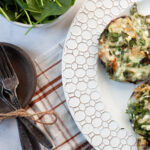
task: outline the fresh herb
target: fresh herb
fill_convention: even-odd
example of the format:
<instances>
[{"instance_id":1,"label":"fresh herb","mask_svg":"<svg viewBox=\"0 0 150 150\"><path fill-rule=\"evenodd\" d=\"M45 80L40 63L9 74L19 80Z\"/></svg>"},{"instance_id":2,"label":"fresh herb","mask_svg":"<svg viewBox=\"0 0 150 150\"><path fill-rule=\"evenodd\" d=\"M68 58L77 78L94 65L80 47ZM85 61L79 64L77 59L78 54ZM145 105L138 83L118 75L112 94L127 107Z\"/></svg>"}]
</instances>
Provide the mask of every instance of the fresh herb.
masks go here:
<instances>
[{"instance_id":1,"label":"fresh herb","mask_svg":"<svg viewBox=\"0 0 150 150\"><path fill-rule=\"evenodd\" d=\"M117 48L117 46L115 45L110 45L109 48Z\"/></svg>"},{"instance_id":2,"label":"fresh herb","mask_svg":"<svg viewBox=\"0 0 150 150\"><path fill-rule=\"evenodd\" d=\"M118 52L119 50L120 52L124 50L119 46L118 48Z\"/></svg>"},{"instance_id":3,"label":"fresh herb","mask_svg":"<svg viewBox=\"0 0 150 150\"><path fill-rule=\"evenodd\" d=\"M131 61L129 57L127 57L124 61L125 63L129 63Z\"/></svg>"},{"instance_id":4,"label":"fresh herb","mask_svg":"<svg viewBox=\"0 0 150 150\"><path fill-rule=\"evenodd\" d=\"M111 41L113 42L117 42L120 36L120 34L112 32L110 32L109 35Z\"/></svg>"},{"instance_id":5,"label":"fresh herb","mask_svg":"<svg viewBox=\"0 0 150 150\"><path fill-rule=\"evenodd\" d=\"M135 2L134 4L131 10L130 9L130 14L133 15L137 13L138 12L137 8L137 4Z\"/></svg>"},{"instance_id":6,"label":"fresh herb","mask_svg":"<svg viewBox=\"0 0 150 150\"><path fill-rule=\"evenodd\" d=\"M74 4L75 0L2 0L4 1L0 1L0 14L1 14L6 18L9 20L23 23L32 25L33 27L38 24L43 24L48 23L53 21L61 15L63 14Z\"/></svg>"},{"instance_id":7,"label":"fresh herb","mask_svg":"<svg viewBox=\"0 0 150 150\"><path fill-rule=\"evenodd\" d=\"M134 38L130 40L129 43L129 47L132 48L136 43L136 39Z\"/></svg>"},{"instance_id":8,"label":"fresh herb","mask_svg":"<svg viewBox=\"0 0 150 150\"><path fill-rule=\"evenodd\" d=\"M123 74L125 78L126 79L130 79L128 78L132 77L133 73L131 71L127 70L123 72Z\"/></svg>"},{"instance_id":9,"label":"fresh herb","mask_svg":"<svg viewBox=\"0 0 150 150\"><path fill-rule=\"evenodd\" d=\"M105 29L102 33L99 39L100 39L104 36L106 39L108 37L108 33L109 33L108 29Z\"/></svg>"},{"instance_id":10,"label":"fresh herb","mask_svg":"<svg viewBox=\"0 0 150 150\"><path fill-rule=\"evenodd\" d=\"M150 38L150 31L148 29L148 34L149 32L148 38Z\"/></svg>"},{"instance_id":11,"label":"fresh herb","mask_svg":"<svg viewBox=\"0 0 150 150\"><path fill-rule=\"evenodd\" d=\"M125 38L129 35L127 33L123 32L121 34L123 38Z\"/></svg>"},{"instance_id":12,"label":"fresh herb","mask_svg":"<svg viewBox=\"0 0 150 150\"><path fill-rule=\"evenodd\" d=\"M133 62L132 67L137 67L138 65L138 63L134 63Z\"/></svg>"},{"instance_id":13,"label":"fresh herb","mask_svg":"<svg viewBox=\"0 0 150 150\"><path fill-rule=\"evenodd\" d=\"M129 46L125 43L124 43L121 45L122 49L125 49Z\"/></svg>"},{"instance_id":14,"label":"fresh herb","mask_svg":"<svg viewBox=\"0 0 150 150\"><path fill-rule=\"evenodd\" d=\"M112 56L112 52L110 51L109 50L109 55Z\"/></svg>"},{"instance_id":15,"label":"fresh herb","mask_svg":"<svg viewBox=\"0 0 150 150\"><path fill-rule=\"evenodd\" d=\"M141 46L145 46L146 45L146 41L144 39L140 39L140 44Z\"/></svg>"}]
</instances>

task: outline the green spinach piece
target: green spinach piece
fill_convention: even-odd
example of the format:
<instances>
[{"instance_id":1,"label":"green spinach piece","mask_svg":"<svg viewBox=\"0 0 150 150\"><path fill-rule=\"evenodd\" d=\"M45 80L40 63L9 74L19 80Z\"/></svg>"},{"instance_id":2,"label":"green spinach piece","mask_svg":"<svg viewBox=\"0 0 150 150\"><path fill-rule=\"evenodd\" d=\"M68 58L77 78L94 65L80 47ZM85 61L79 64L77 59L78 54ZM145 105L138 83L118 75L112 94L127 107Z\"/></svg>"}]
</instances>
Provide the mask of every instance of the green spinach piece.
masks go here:
<instances>
[{"instance_id":1,"label":"green spinach piece","mask_svg":"<svg viewBox=\"0 0 150 150\"><path fill-rule=\"evenodd\" d=\"M130 9L130 14L133 15L137 13L138 12L137 8L137 4L135 2L134 4L131 10Z\"/></svg>"},{"instance_id":2,"label":"green spinach piece","mask_svg":"<svg viewBox=\"0 0 150 150\"><path fill-rule=\"evenodd\" d=\"M140 41L140 45L143 46L147 45L146 44L146 41L143 39L138 40Z\"/></svg>"},{"instance_id":3,"label":"green spinach piece","mask_svg":"<svg viewBox=\"0 0 150 150\"><path fill-rule=\"evenodd\" d=\"M130 40L129 43L129 47L132 48L136 43L136 39L134 38Z\"/></svg>"},{"instance_id":4,"label":"green spinach piece","mask_svg":"<svg viewBox=\"0 0 150 150\"><path fill-rule=\"evenodd\" d=\"M109 36L111 41L113 42L117 42L120 36L120 34L119 33L111 32L110 31Z\"/></svg>"}]
</instances>

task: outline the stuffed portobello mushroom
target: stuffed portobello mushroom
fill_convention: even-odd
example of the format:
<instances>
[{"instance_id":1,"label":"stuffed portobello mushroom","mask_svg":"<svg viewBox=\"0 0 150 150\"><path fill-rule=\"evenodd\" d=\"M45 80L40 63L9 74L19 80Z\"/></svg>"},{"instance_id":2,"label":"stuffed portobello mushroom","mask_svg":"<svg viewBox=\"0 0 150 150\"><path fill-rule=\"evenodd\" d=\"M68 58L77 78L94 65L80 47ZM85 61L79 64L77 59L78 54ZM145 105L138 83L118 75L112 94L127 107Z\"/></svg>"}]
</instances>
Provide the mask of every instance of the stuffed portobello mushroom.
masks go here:
<instances>
[{"instance_id":1,"label":"stuffed portobello mushroom","mask_svg":"<svg viewBox=\"0 0 150 150\"><path fill-rule=\"evenodd\" d=\"M143 16L138 13L136 4L134 4L134 5L130 11L130 16L126 16L120 17L110 22L110 23L106 28L101 35L99 39L99 57L104 65L109 76L112 80L120 81L125 82L131 82L136 83L134 82L145 80L148 76L150 73L150 16Z\"/></svg>"},{"instance_id":2,"label":"stuffed portobello mushroom","mask_svg":"<svg viewBox=\"0 0 150 150\"><path fill-rule=\"evenodd\" d=\"M129 116L131 122L136 133L137 133L138 137L137 145L139 150L143 150L147 149L150 145L150 76L149 79L145 82L135 89L129 101L127 112Z\"/></svg>"}]
</instances>

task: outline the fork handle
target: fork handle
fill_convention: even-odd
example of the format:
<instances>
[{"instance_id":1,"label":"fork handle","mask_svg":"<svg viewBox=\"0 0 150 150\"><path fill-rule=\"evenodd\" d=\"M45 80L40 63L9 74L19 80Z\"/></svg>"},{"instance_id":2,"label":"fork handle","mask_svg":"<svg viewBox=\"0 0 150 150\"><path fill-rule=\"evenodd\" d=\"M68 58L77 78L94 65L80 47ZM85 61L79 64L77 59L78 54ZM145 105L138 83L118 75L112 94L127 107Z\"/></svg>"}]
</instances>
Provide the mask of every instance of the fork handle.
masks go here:
<instances>
[{"instance_id":1,"label":"fork handle","mask_svg":"<svg viewBox=\"0 0 150 150\"><path fill-rule=\"evenodd\" d=\"M18 127L20 139L21 144L22 148L22 150L41 150L41 149L38 142L36 141L35 137L33 137L31 133L28 132L28 130L24 124L20 117L17 117L16 119ZM0 92L0 98L12 111L16 110L15 106L12 105L8 100L3 97L3 94L2 96Z\"/></svg>"},{"instance_id":2,"label":"fork handle","mask_svg":"<svg viewBox=\"0 0 150 150\"><path fill-rule=\"evenodd\" d=\"M21 105L20 104L15 90L11 92L7 92L10 98L10 100L12 104L15 108L16 109L21 109Z\"/></svg>"},{"instance_id":3,"label":"fork handle","mask_svg":"<svg viewBox=\"0 0 150 150\"><path fill-rule=\"evenodd\" d=\"M30 133L31 134L33 135L36 140L44 146L50 149L52 149L53 145L52 147L52 144L45 134L28 118L26 117L19 117L20 120L28 130ZM12 94L10 94L10 99L12 104L9 105L13 105L10 107L16 107L13 109L19 109L21 108L21 104L20 106L19 101L15 92L12 92Z\"/></svg>"}]
</instances>

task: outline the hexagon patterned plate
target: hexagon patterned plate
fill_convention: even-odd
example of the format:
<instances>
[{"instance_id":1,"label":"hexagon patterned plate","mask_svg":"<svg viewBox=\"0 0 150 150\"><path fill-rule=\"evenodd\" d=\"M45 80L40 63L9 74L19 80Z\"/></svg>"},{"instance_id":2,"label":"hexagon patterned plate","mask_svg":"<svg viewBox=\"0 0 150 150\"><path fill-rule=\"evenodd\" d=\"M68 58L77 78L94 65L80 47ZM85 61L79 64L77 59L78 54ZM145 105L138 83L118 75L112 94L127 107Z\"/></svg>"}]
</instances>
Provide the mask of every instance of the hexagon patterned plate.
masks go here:
<instances>
[{"instance_id":1,"label":"hexagon patterned plate","mask_svg":"<svg viewBox=\"0 0 150 150\"><path fill-rule=\"evenodd\" d=\"M136 150L136 138L129 122L128 116L126 114L126 109L128 100L133 90L137 85L132 84L128 83L122 83L113 81L108 78L102 65L99 63L97 55L98 55L98 40L97 40L104 29L111 20L119 16L124 15L128 15L130 8L135 0L86 0L83 6L79 11L74 20L72 24L65 43L63 58L62 74L63 78L63 82L64 90L67 102L72 115L78 126L87 139L95 149L104 150ZM141 0L137 2L138 4L139 12L145 14L150 14L149 8L150 4L150 0Z\"/></svg>"}]
</instances>

